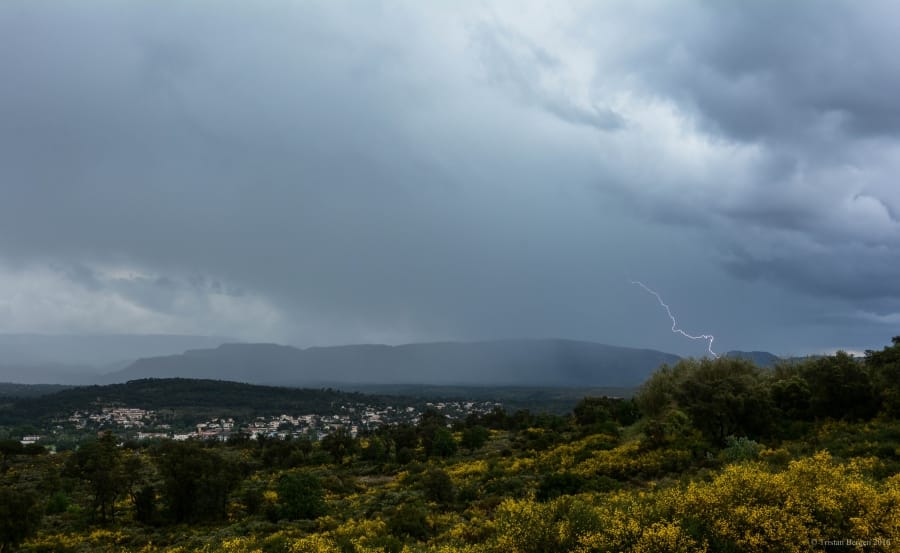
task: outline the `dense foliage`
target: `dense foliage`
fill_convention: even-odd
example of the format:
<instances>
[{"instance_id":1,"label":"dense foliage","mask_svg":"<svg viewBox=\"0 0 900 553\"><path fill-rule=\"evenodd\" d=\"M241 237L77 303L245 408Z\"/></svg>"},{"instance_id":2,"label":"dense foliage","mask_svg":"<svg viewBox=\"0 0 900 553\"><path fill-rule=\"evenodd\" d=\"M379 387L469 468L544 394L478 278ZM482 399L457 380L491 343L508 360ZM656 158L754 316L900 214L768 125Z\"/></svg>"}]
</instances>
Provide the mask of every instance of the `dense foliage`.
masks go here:
<instances>
[{"instance_id":1,"label":"dense foliage","mask_svg":"<svg viewBox=\"0 0 900 553\"><path fill-rule=\"evenodd\" d=\"M450 424L439 411L425 412L417 426L399 425L355 437L340 429L321 441L236 438L225 442L122 443L109 433L75 450L54 455L13 442L0 442L0 551L222 551L239 553L448 552L708 552L844 550L897 551L900 530L900 423L897 419L900 360L900 337L890 346L859 360L843 353L763 369L740 359L686 360L657 371L634 399L588 397L569 416L496 411Z\"/></svg>"}]
</instances>

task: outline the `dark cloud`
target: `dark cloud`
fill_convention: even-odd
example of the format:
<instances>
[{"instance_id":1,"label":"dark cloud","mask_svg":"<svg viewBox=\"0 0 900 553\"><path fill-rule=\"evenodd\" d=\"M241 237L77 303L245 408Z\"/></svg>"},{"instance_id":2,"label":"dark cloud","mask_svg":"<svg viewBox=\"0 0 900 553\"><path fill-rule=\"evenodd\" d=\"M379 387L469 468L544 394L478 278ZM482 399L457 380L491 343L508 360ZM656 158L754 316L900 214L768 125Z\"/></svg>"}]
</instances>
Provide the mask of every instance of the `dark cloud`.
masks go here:
<instances>
[{"instance_id":1,"label":"dark cloud","mask_svg":"<svg viewBox=\"0 0 900 553\"><path fill-rule=\"evenodd\" d=\"M862 10L854 2L834 2L826 8L814 2L703 3L674 7L653 22L660 26L671 22L671 10L687 12L664 32L665 38L644 54L661 57L642 73L648 81L698 111L719 131L740 140L780 141L799 147L820 147L825 129L849 136L894 135L900 130L900 109L892 97L900 84L900 76L891 69L896 35L893 23L900 12L891 2L877 2Z\"/></svg>"},{"instance_id":2,"label":"dark cloud","mask_svg":"<svg viewBox=\"0 0 900 553\"><path fill-rule=\"evenodd\" d=\"M795 351L833 346L875 347L892 335L900 282L898 210L897 78L891 4L836 3L827 10L812 2L686 5L611 3L589 10L575 6L458 6L361 4L353 7L289 3L133 3L84 7L10 2L0 5L0 282L20 294L0 296L5 331L94 329L215 334L307 344L459 338L558 336L702 353L669 333L665 315L627 284L630 277L651 281L672 303L688 331L715 331L722 347Z\"/></svg>"},{"instance_id":3,"label":"dark cloud","mask_svg":"<svg viewBox=\"0 0 900 553\"><path fill-rule=\"evenodd\" d=\"M548 81L558 83L565 68L563 63L552 54L518 33L495 23L479 27L473 34L473 42L482 59L488 78L496 84L509 90L513 97L522 102L542 109L568 123L593 127L601 131L615 130L624 124L623 117L608 107L595 105L579 105L577 98L572 98L563 85L555 90L547 86Z\"/></svg>"},{"instance_id":4,"label":"dark cloud","mask_svg":"<svg viewBox=\"0 0 900 553\"><path fill-rule=\"evenodd\" d=\"M700 226L716 237L719 247L729 252L740 251L739 262L727 255L726 267L735 274L764 278L793 287L794 291L829 297L890 301L900 296L900 266L893 261L900 252L900 225L895 214L900 206L900 192L892 184L900 155L900 108L894 99L900 91L900 73L893 70L892 53L899 44L892 22L900 15L892 3L875 3L863 9L851 2L831 3L827 9L813 2L699 3L655 10L630 23L647 25L656 37L629 51L616 63L634 66L641 93L665 99L695 121L712 145L750 154L722 172L708 175L700 182L685 182L676 176L664 187L646 192L623 179L620 191L655 221ZM681 202L678 197L700 189L706 196L702 202Z\"/></svg>"}]
</instances>

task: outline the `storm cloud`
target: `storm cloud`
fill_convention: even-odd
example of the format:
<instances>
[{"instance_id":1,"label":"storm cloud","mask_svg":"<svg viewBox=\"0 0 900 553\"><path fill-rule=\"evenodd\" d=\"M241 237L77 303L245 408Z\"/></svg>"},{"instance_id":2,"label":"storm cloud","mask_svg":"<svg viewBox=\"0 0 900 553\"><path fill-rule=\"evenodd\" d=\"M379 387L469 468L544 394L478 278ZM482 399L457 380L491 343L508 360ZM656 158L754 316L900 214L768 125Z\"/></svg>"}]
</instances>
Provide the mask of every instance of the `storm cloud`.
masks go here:
<instances>
[{"instance_id":1,"label":"storm cloud","mask_svg":"<svg viewBox=\"0 0 900 553\"><path fill-rule=\"evenodd\" d=\"M688 331L715 333L721 349L767 349L780 353L880 347L896 333L900 310L900 124L897 7L889 2L752 2L457 3L145 2L44 3L9 1L0 5L0 332L150 332L212 334L301 345L511 337L566 337L700 355L704 346L673 337L660 307L628 281L637 277L663 294Z\"/></svg>"}]
</instances>

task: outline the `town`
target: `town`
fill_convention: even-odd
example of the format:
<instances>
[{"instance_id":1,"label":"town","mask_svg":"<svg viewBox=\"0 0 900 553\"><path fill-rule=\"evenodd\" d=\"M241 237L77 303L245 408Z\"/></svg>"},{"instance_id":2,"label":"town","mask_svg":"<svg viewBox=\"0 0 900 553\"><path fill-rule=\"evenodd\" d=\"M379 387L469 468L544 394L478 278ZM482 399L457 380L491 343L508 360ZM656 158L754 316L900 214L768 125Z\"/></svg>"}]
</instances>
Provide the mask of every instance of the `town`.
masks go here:
<instances>
[{"instance_id":1,"label":"town","mask_svg":"<svg viewBox=\"0 0 900 553\"><path fill-rule=\"evenodd\" d=\"M280 439L303 438L319 440L340 429L345 429L352 437L386 426L405 424L416 425L425 410L434 410L444 415L449 422L466 418L470 415L483 415L503 407L502 403L493 401L436 401L424 403L420 406L374 406L363 403L337 405L332 414L286 414L250 417L243 420L234 416L214 417L187 425L175 425L153 410L122 406L103 406L94 411L76 410L68 416L56 418L46 433L24 436L21 441L23 445L36 444L54 447L62 435L71 438L72 434L93 434L110 430L124 440L170 439L175 440L201 439L225 441L239 435L255 439L262 437Z\"/></svg>"}]
</instances>

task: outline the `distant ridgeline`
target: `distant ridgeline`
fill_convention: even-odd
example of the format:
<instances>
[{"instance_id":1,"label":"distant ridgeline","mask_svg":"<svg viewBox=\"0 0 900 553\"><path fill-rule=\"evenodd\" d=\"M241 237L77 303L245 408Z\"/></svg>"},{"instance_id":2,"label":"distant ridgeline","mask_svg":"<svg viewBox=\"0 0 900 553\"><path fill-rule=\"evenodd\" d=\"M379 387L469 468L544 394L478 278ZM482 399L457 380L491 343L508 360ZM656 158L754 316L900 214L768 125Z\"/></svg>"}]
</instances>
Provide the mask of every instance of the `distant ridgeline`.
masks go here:
<instances>
[{"instance_id":1,"label":"distant ridgeline","mask_svg":"<svg viewBox=\"0 0 900 553\"><path fill-rule=\"evenodd\" d=\"M179 355L141 359L121 371L107 375L107 382L121 382L141 378L168 378L175 377L219 379L261 384L314 386L340 384L386 384L538 386L607 386L630 387L639 385L660 365L678 362L678 356L654 350L629 348L569 340L503 340L489 342L412 344L399 346L361 345L301 349L271 344L226 344L214 349L191 350Z\"/></svg>"},{"instance_id":2,"label":"distant ridgeline","mask_svg":"<svg viewBox=\"0 0 900 553\"><path fill-rule=\"evenodd\" d=\"M215 347L207 347L212 337L121 337L122 345L113 337L72 337L13 337L0 335L0 382L77 385L118 383L147 378L190 378L235 381L255 384L316 387L362 385L600 387L634 388L647 379L660 365L677 363L679 356L655 350L613 346L591 342L557 339L427 343L399 345L353 345L302 349L274 344L242 344L218 342ZM766 352L729 352L725 356L749 359L764 367L772 366L779 358ZM44 393L37 388L6 390L0 383L0 396Z\"/></svg>"},{"instance_id":3,"label":"distant ridgeline","mask_svg":"<svg viewBox=\"0 0 900 553\"><path fill-rule=\"evenodd\" d=\"M61 391L72 387L73 386L54 384L24 384L0 382L0 399L5 398L18 398L37 397L46 395Z\"/></svg>"}]
</instances>

